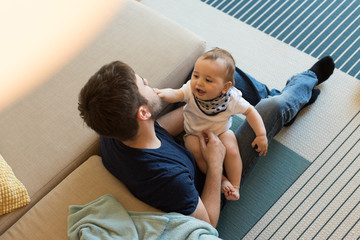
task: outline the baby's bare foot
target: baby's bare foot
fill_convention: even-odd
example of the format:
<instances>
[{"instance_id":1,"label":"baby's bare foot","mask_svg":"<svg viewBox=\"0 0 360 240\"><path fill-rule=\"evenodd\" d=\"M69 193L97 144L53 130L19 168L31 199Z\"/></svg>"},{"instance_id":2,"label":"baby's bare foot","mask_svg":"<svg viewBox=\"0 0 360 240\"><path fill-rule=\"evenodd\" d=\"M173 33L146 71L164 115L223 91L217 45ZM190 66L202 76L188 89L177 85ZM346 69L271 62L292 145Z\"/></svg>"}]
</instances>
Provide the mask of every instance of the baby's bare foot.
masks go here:
<instances>
[{"instance_id":1,"label":"baby's bare foot","mask_svg":"<svg viewBox=\"0 0 360 240\"><path fill-rule=\"evenodd\" d=\"M222 181L222 192L227 200L238 200L240 196L239 191L239 187L234 187L227 179Z\"/></svg>"}]
</instances>

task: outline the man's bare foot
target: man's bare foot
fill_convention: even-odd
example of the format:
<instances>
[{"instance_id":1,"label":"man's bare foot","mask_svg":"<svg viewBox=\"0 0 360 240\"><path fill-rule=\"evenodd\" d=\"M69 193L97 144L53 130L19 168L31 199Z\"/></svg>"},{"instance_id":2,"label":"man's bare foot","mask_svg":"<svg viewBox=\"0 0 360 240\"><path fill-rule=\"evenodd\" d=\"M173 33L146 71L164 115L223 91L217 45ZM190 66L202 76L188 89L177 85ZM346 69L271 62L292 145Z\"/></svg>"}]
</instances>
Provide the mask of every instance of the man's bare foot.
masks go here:
<instances>
[{"instance_id":1,"label":"man's bare foot","mask_svg":"<svg viewBox=\"0 0 360 240\"><path fill-rule=\"evenodd\" d=\"M234 187L227 179L223 179L221 188L222 192L227 200L238 200L240 196L239 191L239 187L237 186Z\"/></svg>"}]
</instances>

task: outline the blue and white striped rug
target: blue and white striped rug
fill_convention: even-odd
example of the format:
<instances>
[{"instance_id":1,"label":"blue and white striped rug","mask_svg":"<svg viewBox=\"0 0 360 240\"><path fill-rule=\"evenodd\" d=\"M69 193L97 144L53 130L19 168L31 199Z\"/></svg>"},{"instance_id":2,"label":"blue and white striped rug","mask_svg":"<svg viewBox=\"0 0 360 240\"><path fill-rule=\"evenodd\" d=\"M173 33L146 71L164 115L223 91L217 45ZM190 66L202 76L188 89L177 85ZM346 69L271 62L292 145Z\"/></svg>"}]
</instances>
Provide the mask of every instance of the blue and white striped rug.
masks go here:
<instances>
[{"instance_id":1,"label":"blue and white striped rug","mask_svg":"<svg viewBox=\"0 0 360 240\"><path fill-rule=\"evenodd\" d=\"M275 0L271 1L261 0L201 0L204 2L265 33L290 45L316 58L320 58L327 55L331 55L334 58L337 68L350 75L360 79L360 0L336 0L332 1L314 0L310 1L286 0Z\"/></svg>"},{"instance_id":2,"label":"blue and white striped rug","mask_svg":"<svg viewBox=\"0 0 360 240\"><path fill-rule=\"evenodd\" d=\"M360 173L360 141L359 137L360 131L360 111L354 117L319 155L297 180L295 184L291 186L261 219L243 238L248 239L359 239L360 215L360 193L359 189Z\"/></svg>"}]
</instances>

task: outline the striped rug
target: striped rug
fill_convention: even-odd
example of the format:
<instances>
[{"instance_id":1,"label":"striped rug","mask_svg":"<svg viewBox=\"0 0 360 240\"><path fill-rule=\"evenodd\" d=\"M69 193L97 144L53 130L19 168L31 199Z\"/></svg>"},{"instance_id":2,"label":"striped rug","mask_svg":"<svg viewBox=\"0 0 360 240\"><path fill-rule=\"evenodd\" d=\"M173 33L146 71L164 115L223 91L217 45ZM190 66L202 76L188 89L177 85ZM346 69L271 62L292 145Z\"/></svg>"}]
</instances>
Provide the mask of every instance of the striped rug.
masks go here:
<instances>
[{"instance_id":1,"label":"striped rug","mask_svg":"<svg viewBox=\"0 0 360 240\"><path fill-rule=\"evenodd\" d=\"M320 58L327 55L331 55L334 58L337 68L350 75L360 79L360 0L336 0L332 1L314 0L310 1L284 0L275 0L271 1L261 0L201 0L204 2L265 33L290 45L316 58Z\"/></svg>"},{"instance_id":2,"label":"striped rug","mask_svg":"<svg viewBox=\"0 0 360 240\"><path fill-rule=\"evenodd\" d=\"M315 160L291 187L281 197L271 208L247 234L244 239L358 239L360 232L360 184L360 124L360 111L355 116L320 154Z\"/></svg>"}]
</instances>

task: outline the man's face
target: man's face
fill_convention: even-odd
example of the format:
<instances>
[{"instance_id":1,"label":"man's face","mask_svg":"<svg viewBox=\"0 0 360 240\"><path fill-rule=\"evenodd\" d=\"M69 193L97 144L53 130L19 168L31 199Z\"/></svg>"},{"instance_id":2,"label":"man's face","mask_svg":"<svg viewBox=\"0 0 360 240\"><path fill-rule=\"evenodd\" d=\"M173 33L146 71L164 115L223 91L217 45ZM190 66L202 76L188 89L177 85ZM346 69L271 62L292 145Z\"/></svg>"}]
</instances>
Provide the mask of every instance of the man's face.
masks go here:
<instances>
[{"instance_id":1,"label":"man's face","mask_svg":"<svg viewBox=\"0 0 360 240\"><path fill-rule=\"evenodd\" d=\"M137 85L140 93L142 95L148 100L148 104L147 104L150 109L152 116L153 119L155 119L161 111L161 101L157 94L153 89L153 88L149 86L148 81L137 74L135 74L136 76Z\"/></svg>"}]
</instances>

